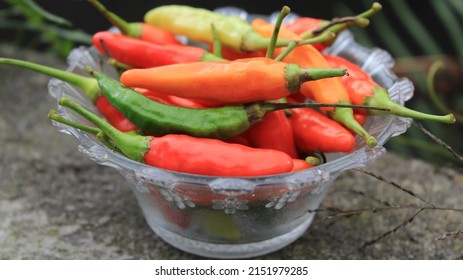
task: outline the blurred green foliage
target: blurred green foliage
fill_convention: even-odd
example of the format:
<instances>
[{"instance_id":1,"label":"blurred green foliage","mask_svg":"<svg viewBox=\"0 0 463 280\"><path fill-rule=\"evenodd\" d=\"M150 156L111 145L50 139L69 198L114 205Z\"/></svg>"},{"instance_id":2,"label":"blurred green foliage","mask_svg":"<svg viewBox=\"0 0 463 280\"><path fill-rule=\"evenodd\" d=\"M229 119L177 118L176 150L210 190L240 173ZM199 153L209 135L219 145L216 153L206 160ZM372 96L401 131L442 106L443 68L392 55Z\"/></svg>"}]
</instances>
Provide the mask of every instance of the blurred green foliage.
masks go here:
<instances>
[{"instance_id":1,"label":"blurred green foliage","mask_svg":"<svg viewBox=\"0 0 463 280\"><path fill-rule=\"evenodd\" d=\"M398 76L410 78L416 87L415 95L406 105L411 108L428 113L441 114L454 113L459 117L456 125L427 122L412 126L405 134L390 140L386 147L405 156L416 157L441 165L448 165L461 167L463 163L446 148L423 132L423 128L439 138L458 154L463 154L463 146L460 140L463 136L463 57L463 0L425 0L417 2L410 0L379 0L387 9L371 18L371 24L366 28L352 27L351 31L359 42L368 47L379 47L387 50L396 60L395 72ZM13 32L14 43L52 53L64 58L68 55L69 51L78 44L91 45L91 35L72 27L70 22L43 9L32 0L3 0L8 6L0 11L0 30ZM331 6L334 15L339 17L358 14L359 10L353 10L343 1L337 1ZM361 5L365 10L372 6L373 0L358 0L357 4Z\"/></svg>"},{"instance_id":2,"label":"blurred green foliage","mask_svg":"<svg viewBox=\"0 0 463 280\"><path fill-rule=\"evenodd\" d=\"M381 47L387 50L396 59L396 65L393 69L397 75L407 77L413 81L415 88L415 95L406 105L411 108L429 113L440 114L454 113L457 117L457 124L450 125L428 122L420 122L425 129L440 139L460 155L463 151L463 146L460 139L463 138L463 83L463 0L432 0L420 1L419 5L410 5L410 1L396 0L388 0L382 4L388 6L390 13L386 14L380 12L371 19L371 25L365 29L353 28L352 31L359 42L371 47ZM390 140L386 147L407 156L419 157L430 162L443 165L462 166L462 162L442 145L433 140L424 133L420 126L413 125L405 134ZM343 15L356 14L345 5L340 0L335 7L336 14ZM368 8L373 1L367 0L362 0L363 7ZM420 10L413 9L420 6Z\"/></svg>"},{"instance_id":3,"label":"blurred green foliage","mask_svg":"<svg viewBox=\"0 0 463 280\"><path fill-rule=\"evenodd\" d=\"M74 47L76 43L91 44L91 36L83 31L74 29L69 21L56 15L50 13L43 9L32 0L2 0L7 4L6 8L0 10L0 31L12 33L13 43L19 45L41 50L41 51L50 52L59 56L65 58Z\"/></svg>"}]
</instances>

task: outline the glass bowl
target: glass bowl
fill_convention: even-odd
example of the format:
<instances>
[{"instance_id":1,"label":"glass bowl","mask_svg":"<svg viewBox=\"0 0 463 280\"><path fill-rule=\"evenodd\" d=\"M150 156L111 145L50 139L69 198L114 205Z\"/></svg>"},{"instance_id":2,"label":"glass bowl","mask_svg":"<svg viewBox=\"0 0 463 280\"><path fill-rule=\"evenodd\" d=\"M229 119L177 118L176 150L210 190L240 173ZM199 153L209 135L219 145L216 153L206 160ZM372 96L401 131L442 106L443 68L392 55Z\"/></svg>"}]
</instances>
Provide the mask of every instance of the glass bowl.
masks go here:
<instances>
[{"instance_id":1,"label":"glass bowl","mask_svg":"<svg viewBox=\"0 0 463 280\"><path fill-rule=\"evenodd\" d=\"M388 115L368 117L365 126L369 133L377 138L379 145L370 149L363 140L358 137L355 151L348 153L335 153L327 154L327 163L304 171L270 176L234 178L223 177L201 176L170 171L149 166L129 159L124 156L105 147L92 136L74 128L54 123L61 132L70 134L77 138L79 143L78 149L98 164L110 166L118 170L127 181L137 200L147 223L155 234L174 247L199 256L224 259L234 259L254 257L278 250L294 241L304 233L310 225L319 206L327 190L336 178L345 170L365 166L382 155L385 151L383 146L389 138L405 132L411 124L410 119ZM413 96L413 85L409 80L397 77L390 69L394 62L390 55L382 49L368 49L356 43L350 31L343 31L333 46L328 49L328 53L340 55L354 62L370 73L377 82L388 89L393 100L401 104ZM68 58L69 67L67 71L85 75L83 68L87 65L116 77L117 73L94 48L79 47L73 50ZM56 99L66 96L79 102L93 112L98 113L95 107L82 91L56 79L51 79L49 83L49 93ZM76 121L85 122L81 117L64 107L58 107L58 112L66 118ZM246 16L242 9L239 15Z\"/></svg>"}]
</instances>

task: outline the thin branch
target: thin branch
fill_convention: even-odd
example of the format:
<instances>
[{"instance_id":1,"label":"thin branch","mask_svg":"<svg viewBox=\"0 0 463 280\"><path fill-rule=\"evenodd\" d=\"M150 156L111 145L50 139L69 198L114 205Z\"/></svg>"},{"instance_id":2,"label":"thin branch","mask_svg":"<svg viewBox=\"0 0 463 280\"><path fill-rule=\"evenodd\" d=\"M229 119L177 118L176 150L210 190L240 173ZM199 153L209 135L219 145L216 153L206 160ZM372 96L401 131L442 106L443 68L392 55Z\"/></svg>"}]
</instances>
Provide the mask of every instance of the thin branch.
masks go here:
<instances>
[{"instance_id":1,"label":"thin branch","mask_svg":"<svg viewBox=\"0 0 463 280\"><path fill-rule=\"evenodd\" d=\"M449 238L449 237L454 238L463 238L463 228L460 229L456 231L451 232L447 232L443 234L442 235L435 238L436 241L443 241Z\"/></svg>"},{"instance_id":2,"label":"thin branch","mask_svg":"<svg viewBox=\"0 0 463 280\"><path fill-rule=\"evenodd\" d=\"M412 191L407 189L399 184L393 181L388 180L386 179L382 176L374 173L370 171L368 171L364 169L353 169L355 170L368 175L372 176L372 177L384 182L388 183L402 191L418 199L428 205L432 207L436 207L431 203L422 198L418 195Z\"/></svg>"},{"instance_id":3,"label":"thin branch","mask_svg":"<svg viewBox=\"0 0 463 280\"><path fill-rule=\"evenodd\" d=\"M459 160L463 162L463 157L460 155L455 151L447 144L439 138L427 130L419 123L414 121L413 124L417 127L424 133L434 141L443 147L447 150L455 157Z\"/></svg>"},{"instance_id":4,"label":"thin branch","mask_svg":"<svg viewBox=\"0 0 463 280\"><path fill-rule=\"evenodd\" d=\"M456 208L442 207L433 206L427 207L414 204L401 204L397 205L393 205L385 207L364 208L347 210L343 210L335 207L331 207L321 208L314 210L310 210L307 212L314 212L318 213L323 212L335 212L335 213L321 217L321 218L315 221L315 223L318 223L338 218L347 217L357 216L367 212L375 213L387 211L391 210L406 209L432 210L447 211L452 211L463 212L463 209Z\"/></svg>"},{"instance_id":5,"label":"thin branch","mask_svg":"<svg viewBox=\"0 0 463 280\"><path fill-rule=\"evenodd\" d=\"M424 207L416 212L410 217L406 220L395 227L385 232L376 238L365 242L363 244L361 247L361 249L363 249L376 243L386 237L396 232L401 228L404 227L409 224L412 223L416 216L420 214L424 209Z\"/></svg>"}]
</instances>

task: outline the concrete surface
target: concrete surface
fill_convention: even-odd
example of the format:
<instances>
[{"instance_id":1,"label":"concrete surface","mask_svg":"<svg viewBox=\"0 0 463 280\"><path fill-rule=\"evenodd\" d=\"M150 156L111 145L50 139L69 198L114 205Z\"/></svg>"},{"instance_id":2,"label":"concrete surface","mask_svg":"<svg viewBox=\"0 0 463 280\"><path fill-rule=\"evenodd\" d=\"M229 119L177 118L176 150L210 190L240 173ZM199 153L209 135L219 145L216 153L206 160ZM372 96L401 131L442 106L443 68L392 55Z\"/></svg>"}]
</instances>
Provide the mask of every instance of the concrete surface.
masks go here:
<instances>
[{"instance_id":1,"label":"concrete surface","mask_svg":"<svg viewBox=\"0 0 463 280\"><path fill-rule=\"evenodd\" d=\"M175 249L153 234L145 222L134 196L121 175L112 168L98 165L77 151L77 142L73 137L60 133L52 126L47 118L48 111L57 106L47 92L48 77L10 66L0 65L0 160L0 259L203 259ZM455 233L463 228L463 211L427 209L420 212L414 219L410 219L420 208L430 206L393 186L355 170L342 174L332 187L322 204L321 209L339 209L346 210L384 208L388 210L362 211L356 215L329 218L330 211L323 211L317 214L316 221L302 237L285 248L256 259L463 259L463 233ZM366 169L415 192L422 198L438 207L463 209L463 174L457 170L433 166L416 159L406 159L389 152ZM65 63L38 53L0 46L0 56L19 58L54 66L64 69ZM398 208L393 205L420 205L420 207ZM447 233L448 237L440 241L435 239Z\"/></svg>"}]
</instances>

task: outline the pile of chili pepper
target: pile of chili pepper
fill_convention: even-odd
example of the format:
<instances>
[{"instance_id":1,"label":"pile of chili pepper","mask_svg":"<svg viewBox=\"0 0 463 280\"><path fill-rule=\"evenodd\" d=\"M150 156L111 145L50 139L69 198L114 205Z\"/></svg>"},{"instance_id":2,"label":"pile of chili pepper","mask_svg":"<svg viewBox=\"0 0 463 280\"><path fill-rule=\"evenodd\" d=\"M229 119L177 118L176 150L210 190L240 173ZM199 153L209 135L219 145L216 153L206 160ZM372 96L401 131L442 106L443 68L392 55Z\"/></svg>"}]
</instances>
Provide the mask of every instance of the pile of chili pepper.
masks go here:
<instances>
[{"instance_id":1,"label":"pile of chili pepper","mask_svg":"<svg viewBox=\"0 0 463 280\"><path fill-rule=\"evenodd\" d=\"M371 147L376 146L376 139L362 126L370 114L392 114L419 119L451 123L455 121L452 115L436 116L414 111L399 105L390 100L386 89L375 83L373 79L358 66L340 57L326 56L321 52L336 40L336 34L354 24L367 26L370 18L382 8L377 2L368 10L356 16L337 19L331 21L306 17L301 18L282 26L283 19L291 10L284 6L274 25L258 18L249 23L237 17L227 16L209 10L183 5L169 5L156 7L146 13L142 22L127 22L110 11L96 0L88 1L121 32L103 31L95 33L92 40L94 48L122 73L119 77L110 77L87 66L88 77L30 62L0 57L0 63L22 67L48 75L68 83L83 91L101 114L96 114L74 101L64 97L59 100L59 104L79 114L94 126L65 119L52 110L48 118L94 135L106 146L134 160L157 167L175 171L208 176L261 176L300 171L324 163L324 153L351 153L361 140ZM185 36L190 42L201 43L206 47L183 43L179 36Z\"/></svg>"}]
</instances>

